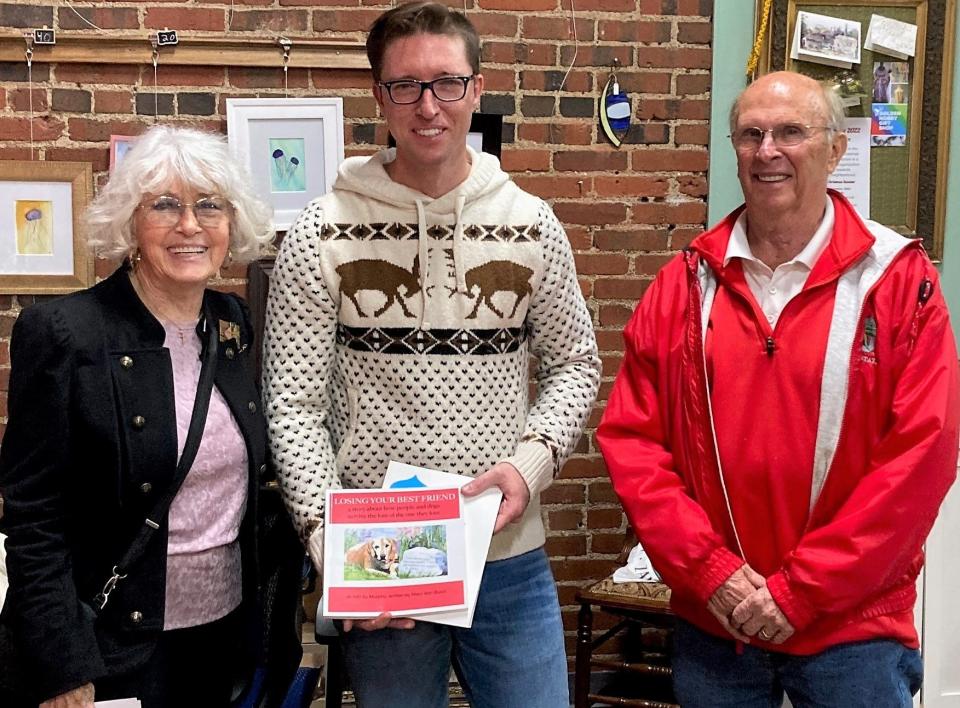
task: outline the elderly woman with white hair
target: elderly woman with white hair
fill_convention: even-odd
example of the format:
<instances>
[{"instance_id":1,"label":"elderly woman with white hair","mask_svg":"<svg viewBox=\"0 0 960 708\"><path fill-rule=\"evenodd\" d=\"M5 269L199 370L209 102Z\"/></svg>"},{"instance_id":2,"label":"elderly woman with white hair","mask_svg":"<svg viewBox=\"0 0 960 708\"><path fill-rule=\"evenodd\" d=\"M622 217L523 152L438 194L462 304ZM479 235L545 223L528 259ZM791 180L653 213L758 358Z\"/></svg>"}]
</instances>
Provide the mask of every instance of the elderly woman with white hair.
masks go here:
<instances>
[{"instance_id":1,"label":"elderly woman with white hair","mask_svg":"<svg viewBox=\"0 0 960 708\"><path fill-rule=\"evenodd\" d=\"M237 297L206 288L226 260L251 260L270 235L270 209L256 197L221 136L195 130L160 126L142 134L87 212L87 223L101 255L125 258L112 276L84 291L24 309L12 334L8 424L0 453L0 490L3 496L10 586L2 616L4 630L19 665L1 667L9 689L16 674L18 697L3 695L3 706L92 707L94 700L137 697L145 708L229 706L251 681L256 667L267 667L262 705L275 705L299 661L295 617L302 548L273 496L267 494L266 435L254 373L252 332L246 309Z\"/></svg>"}]
</instances>

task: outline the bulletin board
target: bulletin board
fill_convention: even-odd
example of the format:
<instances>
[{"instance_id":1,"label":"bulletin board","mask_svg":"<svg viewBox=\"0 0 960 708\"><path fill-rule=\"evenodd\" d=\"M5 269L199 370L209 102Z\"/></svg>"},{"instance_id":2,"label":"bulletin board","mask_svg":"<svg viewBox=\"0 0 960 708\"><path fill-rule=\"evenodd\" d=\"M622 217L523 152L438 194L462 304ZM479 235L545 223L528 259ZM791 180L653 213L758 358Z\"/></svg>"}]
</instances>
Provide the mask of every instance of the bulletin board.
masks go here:
<instances>
[{"instance_id":1,"label":"bulletin board","mask_svg":"<svg viewBox=\"0 0 960 708\"><path fill-rule=\"evenodd\" d=\"M900 94L907 103L907 132L905 145L895 147L871 147L870 152L870 218L908 236L922 238L925 248L935 261L942 257L948 156L956 0L773 0L769 21L770 31L757 73L787 69L801 72L819 80L833 81L851 72L859 80L865 95L859 104L847 108L847 117L871 117L872 92L876 62L905 62L908 67L908 88L900 87ZM789 58L799 10L861 23L861 61L849 70ZM902 59L862 48L873 14L917 25L916 49L913 57ZM757 15L759 21L763 4L760 0Z\"/></svg>"}]
</instances>

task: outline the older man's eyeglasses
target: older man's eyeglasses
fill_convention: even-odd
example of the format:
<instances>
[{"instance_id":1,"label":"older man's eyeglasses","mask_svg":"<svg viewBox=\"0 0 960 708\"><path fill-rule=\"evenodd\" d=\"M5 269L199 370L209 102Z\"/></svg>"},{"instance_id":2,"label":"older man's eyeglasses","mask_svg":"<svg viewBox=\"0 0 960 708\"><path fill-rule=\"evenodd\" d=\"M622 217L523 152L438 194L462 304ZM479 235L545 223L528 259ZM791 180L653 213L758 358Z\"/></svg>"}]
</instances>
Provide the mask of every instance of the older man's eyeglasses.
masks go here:
<instances>
[{"instance_id":1,"label":"older man's eyeglasses","mask_svg":"<svg viewBox=\"0 0 960 708\"><path fill-rule=\"evenodd\" d=\"M406 79L386 82L378 82L379 86L385 88L390 99L395 104L404 105L417 103L425 90L429 89L439 102L455 102L464 98L469 83L475 75L468 76L453 76L443 77L430 81L419 81Z\"/></svg>"},{"instance_id":2,"label":"older man's eyeglasses","mask_svg":"<svg viewBox=\"0 0 960 708\"><path fill-rule=\"evenodd\" d=\"M791 123L784 123L769 129L764 129L757 127L745 127L734 132L730 137L736 149L746 151L759 150L767 133L771 134L774 144L778 147L790 147L798 145L812 137L817 132L823 130L831 130L830 126L816 126Z\"/></svg>"},{"instance_id":3,"label":"older man's eyeglasses","mask_svg":"<svg viewBox=\"0 0 960 708\"><path fill-rule=\"evenodd\" d=\"M171 227L177 224L181 219L185 209L192 208L197 221L201 226L208 227L220 226L227 217L229 209L229 202L220 197L203 197L192 203L185 203L174 197L166 195L158 197L152 201L144 204L140 204L137 208L143 210L146 220L153 225Z\"/></svg>"}]
</instances>

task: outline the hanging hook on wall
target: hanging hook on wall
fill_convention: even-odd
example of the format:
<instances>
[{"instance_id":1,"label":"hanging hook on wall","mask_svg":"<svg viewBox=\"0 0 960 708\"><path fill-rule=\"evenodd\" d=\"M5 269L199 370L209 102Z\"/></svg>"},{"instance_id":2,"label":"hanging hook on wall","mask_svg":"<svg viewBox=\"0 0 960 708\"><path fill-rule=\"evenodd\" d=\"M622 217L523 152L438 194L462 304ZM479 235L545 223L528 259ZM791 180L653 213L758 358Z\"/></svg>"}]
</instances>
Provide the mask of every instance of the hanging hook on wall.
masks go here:
<instances>
[{"instance_id":1,"label":"hanging hook on wall","mask_svg":"<svg viewBox=\"0 0 960 708\"><path fill-rule=\"evenodd\" d=\"M28 83L29 119L30 143L30 159L34 161L34 132L33 95L32 72L33 47L34 43L34 35L33 31L28 31L23 33L26 44L25 58L27 67Z\"/></svg>"},{"instance_id":2,"label":"hanging hook on wall","mask_svg":"<svg viewBox=\"0 0 960 708\"><path fill-rule=\"evenodd\" d=\"M157 122L159 113L158 106L158 74L159 48L159 42L157 34L150 34L150 41L152 48L152 61L154 76L153 75L154 101L154 121Z\"/></svg>"},{"instance_id":3,"label":"hanging hook on wall","mask_svg":"<svg viewBox=\"0 0 960 708\"><path fill-rule=\"evenodd\" d=\"M615 147L619 147L629 131L632 109L630 98L621 90L617 76L617 70L620 64L619 59L614 57L613 61L614 65L599 101L598 111L602 128L607 137Z\"/></svg>"},{"instance_id":4,"label":"hanging hook on wall","mask_svg":"<svg viewBox=\"0 0 960 708\"><path fill-rule=\"evenodd\" d=\"M33 31L27 31L23 33L26 44L26 49L25 53L28 69L30 69L32 64L33 53L34 35Z\"/></svg>"},{"instance_id":5,"label":"hanging hook on wall","mask_svg":"<svg viewBox=\"0 0 960 708\"><path fill-rule=\"evenodd\" d=\"M282 63L284 87L284 97L288 98L288 68L290 53L292 46L292 40L283 36L279 36L277 41L282 51Z\"/></svg>"}]
</instances>

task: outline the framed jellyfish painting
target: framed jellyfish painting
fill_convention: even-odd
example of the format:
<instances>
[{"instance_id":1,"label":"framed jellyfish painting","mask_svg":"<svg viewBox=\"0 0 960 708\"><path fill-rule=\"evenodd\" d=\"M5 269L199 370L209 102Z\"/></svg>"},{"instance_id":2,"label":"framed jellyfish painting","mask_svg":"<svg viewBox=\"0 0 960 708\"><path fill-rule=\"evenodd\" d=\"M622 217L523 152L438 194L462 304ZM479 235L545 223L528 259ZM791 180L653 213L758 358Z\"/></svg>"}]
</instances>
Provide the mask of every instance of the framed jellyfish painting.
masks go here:
<instances>
[{"instance_id":1,"label":"framed jellyfish painting","mask_svg":"<svg viewBox=\"0 0 960 708\"><path fill-rule=\"evenodd\" d=\"M228 140L233 150L247 166L257 191L273 205L274 228L278 231L288 230L299 211L313 199L331 190L338 167L344 156L343 116L342 99L338 97L311 98L227 98L227 124Z\"/></svg>"},{"instance_id":2,"label":"framed jellyfish painting","mask_svg":"<svg viewBox=\"0 0 960 708\"><path fill-rule=\"evenodd\" d=\"M93 181L91 164L78 162L4 161L0 163L0 287L0 293L53 294L66 293L92 285L94 272L92 253L88 250L80 219L83 210L91 198Z\"/></svg>"}]
</instances>

